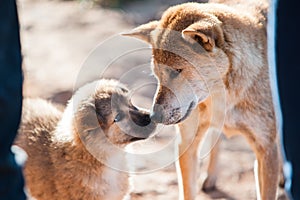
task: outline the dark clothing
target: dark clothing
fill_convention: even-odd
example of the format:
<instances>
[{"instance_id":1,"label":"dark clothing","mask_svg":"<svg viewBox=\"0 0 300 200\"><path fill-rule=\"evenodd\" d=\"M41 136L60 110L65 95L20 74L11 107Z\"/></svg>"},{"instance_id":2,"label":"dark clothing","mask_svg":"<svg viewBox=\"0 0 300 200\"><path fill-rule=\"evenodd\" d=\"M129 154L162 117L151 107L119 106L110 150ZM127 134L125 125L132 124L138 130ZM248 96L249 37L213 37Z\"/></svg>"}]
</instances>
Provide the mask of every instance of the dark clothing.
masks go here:
<instances>
[{"instance_id":1,"label":"dark clothing","mask_svg":"<svg viewBox=\"0 0 300 200\"><path fill-rule=\"evenodd\" d=\"M26 199L23 190L24 183L21 168L16 164L13 153L11 151L11 146L16 135L20 120L22 103L22 81L23 81L21 65L22 60L21 57L21 53L19 33L19 25L16 4L14 0L1 0L0 3L0 200L21 200Z\"/></svg>"},{"instance_id":2,"label":"dark clothing","mask_svg":"<svg viewBox=\"0 0 300 200\"><path fill-rule=\"evenodd\" d=\"M277 68L278 86L283 119L283 129L284 147L286 152L287 160L291 162L293 171L292 182L292 188L291 190L294 200L300 200L300 130L298 126L300 123L300 52L300 41L298 27L300 21L299 8L297 5L297 1L285 0L279 0L277 7L277 27L276 31L277 39L276 55L277 61Z\"/></svg>"}]
</instances>

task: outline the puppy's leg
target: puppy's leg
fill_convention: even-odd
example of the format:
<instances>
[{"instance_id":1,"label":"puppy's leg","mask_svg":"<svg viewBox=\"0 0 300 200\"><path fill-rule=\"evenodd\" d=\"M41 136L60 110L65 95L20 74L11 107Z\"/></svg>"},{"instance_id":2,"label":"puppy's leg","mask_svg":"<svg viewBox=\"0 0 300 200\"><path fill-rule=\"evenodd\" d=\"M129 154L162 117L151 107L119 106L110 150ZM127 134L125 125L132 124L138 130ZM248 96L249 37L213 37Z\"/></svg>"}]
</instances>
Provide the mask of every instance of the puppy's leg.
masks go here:
<instances>
[{"instance_id":1,"label":"puppy's leg","mask_svg":"<svg viewBox=\"0 0 300 200\"><path fill-rule=\"evenodd\" d=\"M279 162L278 147L276 143L275 143L268 145L263 148L259 148L255 149L257 160L257 176L259 187L255 187L260 189L259 190L260 196L257 197L257 199L266 200L274 200L276 197L276 193L278 185L279 171Z\"/></svg>"},{"instance_id":2,"label":"puppy's leg","mask_svg":"<svg viewBox=\"0 0 300 200\"><path fill-rule=\"evenodd\" d=\"M199 119L199 113L198 109L195 109L188 119L186 119L183 123L179 124L179 128L181 136L181 142L179 145L179 160L176 164L178 177L179 193L179 200L191 200L195 199L197 191L197 170L199 166L198 163L198 147L208 127L203 126L198 129Z\"/></svg>"}]
</instances>

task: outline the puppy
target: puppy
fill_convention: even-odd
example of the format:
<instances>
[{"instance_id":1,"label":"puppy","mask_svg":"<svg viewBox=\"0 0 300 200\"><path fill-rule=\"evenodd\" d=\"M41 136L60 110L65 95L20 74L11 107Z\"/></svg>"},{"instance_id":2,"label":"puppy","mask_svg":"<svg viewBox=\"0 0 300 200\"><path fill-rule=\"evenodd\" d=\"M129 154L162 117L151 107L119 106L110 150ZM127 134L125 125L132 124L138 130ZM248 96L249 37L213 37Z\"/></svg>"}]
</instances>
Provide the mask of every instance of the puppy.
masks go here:
<instances>
[{"instance_id":1,"label":"puppy","mask_svg":"<svg viewBox=\"0 0 300 200\"><path fill-rule=\"evenodd\" d=\"M148 112L140 110L132 105L129 99L129 93L125 86L114 80L100 80L88 84L80 88L73 96L63 113L50 103L40 99L28 99L24 101L24 106L22 120L17 138L15 144L24 149L29 156L24 168L24 173L27 187L31 196L39 200L47 200L51 199L62 200L96 200L113 199L115 200L128 198L129 187L125 156L123 149L126 145L134 141L147 138L155 130L155 124L151 122L150 117Z\"/></svg>"},{"instance_id":2,"label":"puppy","mask_svg":"<svg viewBox=\"0 0 300 200\"><path fill-rule=\"evenodd\" d=\"M268 6L265 1L240 1L235 3L231 1L228 5L216 3L186 3L172 7L165 11L160 20L142 25L123 35L136 37L152 45L153 63L153 71L157 78L159 83L154 101L152 117L156 122L167 124L178 124L182 140L179 146L180 156L178 166L179 182L181 199L190 200L194 199L196 195L197 166L197 150L206 132L211 135L217 135L222 132L229 137L236 134L242 134L250 144L257 158L256 178L258 199L269 200L275 199L278 182L279 162L277 135L278 130L270 85L267 55L267 38L266 29ZM208 172L208 176L204 184L204 189L213 188L216 180L215 160L217 149L217 145L212 151Z\"/></svg>"}]
</instances>

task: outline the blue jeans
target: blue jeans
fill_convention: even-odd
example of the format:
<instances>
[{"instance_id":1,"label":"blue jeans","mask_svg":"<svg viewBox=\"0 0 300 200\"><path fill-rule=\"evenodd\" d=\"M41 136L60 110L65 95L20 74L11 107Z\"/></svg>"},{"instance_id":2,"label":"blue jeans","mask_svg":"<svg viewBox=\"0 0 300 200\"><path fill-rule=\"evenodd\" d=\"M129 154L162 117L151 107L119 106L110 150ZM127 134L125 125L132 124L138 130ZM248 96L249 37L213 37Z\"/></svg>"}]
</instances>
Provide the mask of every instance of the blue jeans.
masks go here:
<instances>
[{"instance_id":1,"label":"blue jeans","mask_svg":"<svg viewBox=\"0 0 300 200\"><path fill-rule=\"evenodd\" d=\"M16 4L14 0L1 0L0 3L0 200L21 200L26 199L23 189L24 183L21 167L16 164L13 153L11 151L11 146L17 133L20 120L22 104L22 85L23 79L21 65L22 60L21 53L19 33L19 25Z\"/></svg>"}]
</instances>

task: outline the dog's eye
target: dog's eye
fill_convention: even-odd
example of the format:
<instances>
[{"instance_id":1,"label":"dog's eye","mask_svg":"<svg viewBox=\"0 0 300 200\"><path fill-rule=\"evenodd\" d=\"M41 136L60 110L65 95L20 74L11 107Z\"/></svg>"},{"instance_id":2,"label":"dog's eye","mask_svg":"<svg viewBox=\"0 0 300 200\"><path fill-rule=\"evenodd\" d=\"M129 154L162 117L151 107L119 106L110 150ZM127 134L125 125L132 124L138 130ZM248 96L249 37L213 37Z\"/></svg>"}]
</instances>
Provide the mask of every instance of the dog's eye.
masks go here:
<instances>
[{"instance_id":1,"label":"dog's eye","mask_svg":"<svg viewBox=\"0 0 300 200\"><path fill-rule=\"evenodd\" d=\"M170 73L170 78L173 79L177 77L182 71L182 69L174 69L176 70L172 70Z\"/></svg>"},{"instance_id":2,"label":"dog's eye","mask_svg":"<svg viewBox=\"0 0 300 200\"><path fill-rule=\"evenodd\" d=\"M182 69L176 69L177 73L181 73L182 71Z\"/></svg>"},{"instance_id":3,"label":"dog's eye","mask_svg":"<svg viewBox=\"0 0 300 200\"><path fill-rule=\"evenodd\" d=\"M118 122L122 120L124 117L124 113L120 112L115 116L114 121L114 122Z\"/></svg>"}]
</instances>

